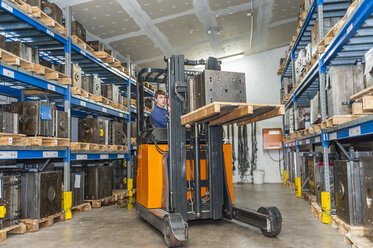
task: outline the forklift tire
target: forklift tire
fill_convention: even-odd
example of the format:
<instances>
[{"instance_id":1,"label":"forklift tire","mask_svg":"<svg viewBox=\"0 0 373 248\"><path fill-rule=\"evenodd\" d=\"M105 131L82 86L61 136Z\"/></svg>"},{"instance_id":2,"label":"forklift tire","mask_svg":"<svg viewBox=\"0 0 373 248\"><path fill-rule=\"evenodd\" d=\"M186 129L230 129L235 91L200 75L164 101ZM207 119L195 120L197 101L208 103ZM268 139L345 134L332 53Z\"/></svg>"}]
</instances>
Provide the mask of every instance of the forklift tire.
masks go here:
<instances>
[{"instance_id":1,"label":"forklift tire","mask_svg":"<svg viewBox=\"0 0 373 248\"><path fill-rule=\"evenodd\" d=\"M278 236L276 235L280 234L282 226L282 217L280 211L275 207L260 207L257 212L267 215L270 221L271 225L271 232L269 232L265 229L261 229L262 233L264 234L264 236L272 238Z\"/></svg>"},{"instance_id":2,"label":"forklift tire","mask_svg":"<svg viewBox=\"0 0 373 248\"><path fill-rule=\"evenodd\" d=\"M165 217L164 220L163 224L163 228L164 240L167 246L170 247L178 247L182 245L182 241L178 240L174 235L171 228L171 223L169 217Z\"/></svg>"}]
</instances>

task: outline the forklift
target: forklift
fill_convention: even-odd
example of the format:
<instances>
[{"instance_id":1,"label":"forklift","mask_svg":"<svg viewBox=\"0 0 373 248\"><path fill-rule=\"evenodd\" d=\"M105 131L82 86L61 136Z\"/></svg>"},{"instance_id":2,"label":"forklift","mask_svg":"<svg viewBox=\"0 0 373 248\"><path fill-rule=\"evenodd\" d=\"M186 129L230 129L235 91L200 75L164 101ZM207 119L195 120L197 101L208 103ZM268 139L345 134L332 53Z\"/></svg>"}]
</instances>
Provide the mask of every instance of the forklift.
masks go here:
<instances>
[{"instance_id":1,"label":"forklift","mask_svg":"<svg viewBox=\"0 0 373 248\"><path fill-rule=\"evenodd\" d=\"M161 232L168 247L177 247L188 240L188 222L203 220L218 220L222 219L235 220L260 228L263 234L268 237L275 237L281 232L282 218L280 211L275 207L261 207L256 211L234 205L232 174L232 148L230 144L223 144L223 129L222 125L210 126L208 122L202 123L195 123L191 126L181 125L181 116L190 112L191 102L198 96L193 96L191 87L188 83L188 77L202 73L185 69L185 65L205 65L206 69L219 70L220 65L216 59L210 57L206 62L202 60L198 61L184 59L184 55L173 55L164 61L168 63L166 69L144 68L138 73L137 94L137 137L138 157L136 183L136 210L139 215ZM168 94L168 128L157 128L152 122L151 117L144 118L144 87L143 82L158 84L165 84ZM221 80L215 84L222 84L227 83Z\"/></svg>"}]
</instances>

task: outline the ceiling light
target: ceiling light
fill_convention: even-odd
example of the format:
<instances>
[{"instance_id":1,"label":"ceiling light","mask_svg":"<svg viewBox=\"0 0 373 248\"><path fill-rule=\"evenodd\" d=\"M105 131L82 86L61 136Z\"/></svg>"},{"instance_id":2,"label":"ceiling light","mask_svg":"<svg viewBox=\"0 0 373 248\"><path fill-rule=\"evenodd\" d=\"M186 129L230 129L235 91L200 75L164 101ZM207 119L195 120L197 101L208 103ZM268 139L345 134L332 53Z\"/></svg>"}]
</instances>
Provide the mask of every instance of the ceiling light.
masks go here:
<instances>
[{"instance_id":1,"label":"ceiling light","mask_svg":"<svg viewBox=\"0 0 373 248\"><path fill-rule=\"evenodd\" d=\"M247 16L251 17L249 16L252 16L252 14L253 13L249 12L248 11Z\"/></svg>"}]
</instances>

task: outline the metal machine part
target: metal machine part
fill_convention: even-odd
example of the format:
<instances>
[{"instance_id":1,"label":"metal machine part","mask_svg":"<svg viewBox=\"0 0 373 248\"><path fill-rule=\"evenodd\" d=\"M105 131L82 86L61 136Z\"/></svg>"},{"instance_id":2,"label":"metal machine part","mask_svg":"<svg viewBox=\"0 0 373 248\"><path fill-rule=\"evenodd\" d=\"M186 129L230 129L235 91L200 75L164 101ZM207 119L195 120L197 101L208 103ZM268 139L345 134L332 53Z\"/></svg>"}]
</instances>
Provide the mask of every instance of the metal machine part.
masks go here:
<instances>
[{"instance_id":1,"label":"metal machine part","mask_svg":"<svg viewBox=\"0 0 373 248\"><path fill-rule=\"evenodd\" d=\"M84 172L80 172L78 173L71 173L71 178L70 182L71 184L70 188L72 192L72 206L76 206L84 203L84 191L85 185L84 187L85 174Z\"/></svg>"},{"instance_id":2,"label":"metal machine part","mask_svg":"<svg viewBox=\"0 0 373 248\"><path fill-rule=\"evenodd\" d=\"M57 110L53 110L53 127L54 131L53 132L53 136L59 138L68 138L68 113L66 112L61 111Z\"/></svg>"},{"instance_id":3,"label":"metal machine part","mask_svg":"<svg viewBox=\"0 0 373 248\"><path fill-rule=\"evenodd\" d=\"M82 88L82 71L78 64L74 63L72 65L72 85L73 87L77 87Z\"/></svg>"},{"instance_id":4,"label":"metal machine part","mask_svg":"<svg viewBox=\"0 0 373 248\"><path fill-rule=\"evenodd\" d=\"M39 219L61 212L62 180L62 171L48 171L50 172L26 173L22 173L21 205L21 218Z\"/></svg>"},{"instance_id":5,"label":"metal machine part","mask_svg":"<svg viewBox=\"0 0 373 248\"><path fill-rule=\"evenodd\" d=\"M125 188L125 184L123 180L126 176L127 174L127 170L124 163L126 162L123 160L114 160L113 163L113 189L123 189Z\"/></svg>"},{"instance_id":6,"label":"metal machine part","mask_svg":"<svg viewBox=\"0 0 373 248\"><path fill-rule=\"evenodd\" d=\"M71 35L75 35L83 41L86 42L86 31L82 24L78 23L80 22L74 21L72 23L71 31Z\"/></svg>"},{"instance_id":7,"label":"metal machine part","mask_svg":"<svg viewBox=\"0 0 373 248\"><path fill-rule=\"evenodd\" d=\"M313 194L315 194L315 161L314 157L310 156L312 157L307 157L307 166L308 170L309 184L309 192Z\"/></svg>"},{"instance_id":8,"label":"metal machine part","mask_svg":"<svg viewBox=\"0 0 373 248\"><path fill-rule=\"evenodd\" d=\"M0 229L13 225L17 224L20 216L20 210L21 212L20 204L21 196L20 198L21 192L20 187L21 183L19 175L10 175L6 176L0 176L0 206L5 208L6 213L4 217L0 219Z\"/></svg>"},{"instance_id":9,"label":"metal machine part","mask_svg":"<svg viewBox=\"0 0 373 248\"><path fill-rule=\"evenodd\" d=\"M359 160L362 166L362 182L361 180L362 187L361 191L362 195L362 207L363 213L364 235L373 242L373 166L372 157L363 157L361 156Z\"/></svg>"},{"instance_id":10,"label":"metal machine part","mask_svg":"<svg viewBox=\"0 0 373 248\"><path fill-rule=\"evenodd\" d=\"M18 117L19 117L18 113L14 113L12 110L12 106L11 104L7 104L5 105L1 105L0 108L0 132L9 133L13 133L17 134L19 132L18 123Z\"/></svg>"},{"instance_id":11,"label":"metal machine part","mask_svg":"<svg viewBox=\"0 0 373 248\"><path fill-rule=\"evenodd\" d=\"M42 3L42 11L45 13L60 24L63 24L63 11L54 3Z\"/></svg>"},{"instance_id":12,"label":"metal machine part","mask_svg":"<svg viewBox=\"0 0 373 248\"><path fill-rule=\"evenodd\" d=\"M26 102L22 102L22 113L19 119L19 131L20 133L32 136L46 136L50 137L53 136L53 115L52 111L53 109L53 105L46 103L38 101L30 101Z\"/></svg>"},{"instance_id":13,"label":"metal machine part","mask_svg":"<svg viewBox=\"0 0 373 248\"><path fill-rule=\"evenodd\" d=\"M114 121L113 123L112 121L112 126L111 130L112 130L111 134L112 142L113 145L123 145L124 131L124 127L123 123Z\"/></svg>"},{"instance_id":14,"label":"metal machine part","mask_svg":"<svg viewBox=\"0 0 373 248\"><path fill-rule=\"evenodd\" d=\"M363 217L361 209L361 186L360 182L361 172L361 163L352 161L344 160L335 160L334 165L335 191L336 209L336 213L338 217L348 224L353 226L362 225Z\"/></svg>"},{"instance_id":15,"label":"metal machine part","mask_svg":"<svg viewBox=\"0 0 373 248\"><path fill-rule=\"evenodd\" d=\"M105 139L100 139L100 137L105 137L104 136L100 136L100 132L104 132L104 124L101 124L101 130L99 127L99 119L97 118L79 118L78 124L79 128L78 135L78 140L79 142L90 143L99 143L99 141L105 141ZM103 123L105 122L100 122Z\"/></svg>"},{"instance_id":16,"label":"metal machine part","mask_svg":"<svg viewBox=\"0 0 373 248\"><path fill-rule=\"evenodd\" d=\"M98 167L87 167L85 170L86 177L85 180L85 199L89 200L92 199L100 199L112 195L112 175L113 171L111 166L100 166Z\"/></svg>"},{"instance_id":17,"label":"metal machine part","mask_svg":"<svg viewBox=\"0 0 373 248\"><path fill-rule=\"evenodd\" d=\"M197 100L196 101L196 108L199 108L208 104L212 102L237 102L242 103L246 102L246 90L245 73L227 72L212 70L205 70L202 74L198 75L195 87L194 88L194 96Z\"/></svg>"},{"instance_id":18,"label":"metal machine part","mask_svg":"<svg viewBox=\"0 0 373 248\"><path fill-rule=\"evenodd\" d=\"M119 93L119 87L113 84L108 84L106 85L102 85L101 87L102 95L113 101L117 103L119 103L118 95Z\"/></svg>"},{"instance_id":19,"label":"metal machine part","mask_svg":"<svg viewBox=\"0 0 373 248\"><path fill-rule=\"evenodd\" d=\"M102 91L101 86L102 82L98 76L94 75L90 75L86 76L83 76L82 81L82 88L92 94L97 95L101 95Z\"/></svg>"}]
</instances>

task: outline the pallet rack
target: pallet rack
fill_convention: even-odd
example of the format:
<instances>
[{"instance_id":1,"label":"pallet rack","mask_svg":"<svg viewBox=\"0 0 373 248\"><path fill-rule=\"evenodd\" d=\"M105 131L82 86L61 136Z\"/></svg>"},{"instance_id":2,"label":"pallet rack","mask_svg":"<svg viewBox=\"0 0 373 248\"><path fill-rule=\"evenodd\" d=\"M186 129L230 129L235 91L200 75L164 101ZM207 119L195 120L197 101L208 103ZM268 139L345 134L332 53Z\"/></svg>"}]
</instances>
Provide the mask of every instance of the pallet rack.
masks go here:
<instances>
[{"instance_id":1,"label":"pallet rack","mask_svg":"<svg viewBox=\"0 0 373 248\"><path fill-rule=\"evenodd\" d=\"M319 37L328 37L330 43L323 49L322 53L318 53L318 59L307 69L305 74L295 85L289 97L285 102L285 109L293 108L295 114L298 107L310 106L310 100L320 91L320 99L322 122L318 131L311 133L297 131L299 128L298 119L294 117L296 133L283 138L286 169L289 176L292 170L288 157L288 153L291 149L296 152L296 158L294 164L295 177L300 177L300 158L299 154L300 148L305 145L316 145L322 147L324 164L328 164L329 158L329 148L332 144L332 142L341 140L358 142L362 137L373 137L373 116L369 115L358 118L351 118L343 123L335 125L322 125L327 122L325 87L326 87L326 74L331 66L344 65L353 65L364 60L364 55L369 49L373 47L373 1L365 0L357 0L350 5L349 1L314 0L292 47L289 49L289 53L283 65L280 69L281 75L281 83L285 77L295 78L295 59L301 49L305 48L306 44L310 42L310 31L317 20L319 31ZM327 34L323 34L323 17L343 17L335 29ZM329 178L329 167L325 165L324 172L324 178ZM330 192L329 180L324 180L327 193ZM319 44L323 45L323 39L321 39Z\"/></svg>"},{"instance_id":2,"label":"pallet rack","mask_svg":"<svg viewBox=\"0 0 373 248\"><path fill-rule=\"evenodd\" d=\"M40 57L54 63L65 63L65 75L71 75L71 63L78 63L84 73L98 75L104 84L115 84L119 86L122 94L130 102L131 96L136 94L136 87L130 87L136 85L136 78L132 76L130 59L127 60L128 71L121 71L100 60L92 51L92 49L87 50L79 41L71 38L71 8L69 7L64 10L66 29L52 20L42 20L37 9L20 1L0 0L0 34L4 35L10 41L20 41L39 49ZM69 138L71 134L70 126L71 116L82 117L89 115L98 116L104 116L110 118L122 118L129 124L131 120L131 112L135 117L136 107L126 106L130 111L123 110L94 101L90 99L71 94L70 84L62 84L55 80L51 80L30 70L26 70L18 66L8 64L2 60L0 64L0 92L4 95L16 98L20 101L37 100L43 98L42 91L48 92L48 99L54 101L58 109L69 113ZM70 192L70 169L71 161L86 160L126 159L129 179L131 176L131 145L129 141L127 151L71 151L69 147L42 147L0 146L0 159L40 159L59 158L64 160L64 192ZM151 96L155 93L149 89L145 89L145 94ZM128 124L127 137L131 137L131 128ZM68 214L65 218L72 218Z\"/></svg>"}]
</instances>

